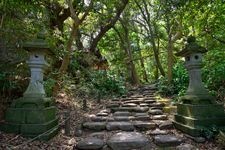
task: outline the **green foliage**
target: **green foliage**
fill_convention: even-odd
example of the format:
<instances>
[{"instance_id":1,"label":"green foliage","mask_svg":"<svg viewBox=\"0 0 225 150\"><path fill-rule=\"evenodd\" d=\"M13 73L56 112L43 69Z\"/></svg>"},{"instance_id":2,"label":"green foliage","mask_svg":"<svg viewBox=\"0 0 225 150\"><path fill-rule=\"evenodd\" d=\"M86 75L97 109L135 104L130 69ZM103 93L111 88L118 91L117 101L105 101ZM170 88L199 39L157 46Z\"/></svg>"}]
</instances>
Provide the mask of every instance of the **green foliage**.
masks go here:
<instances>
[{"instance_id":1,"label":"green foliage","mask_svg":"<svg viewBox=\"0 0 225 150\"><path fill-rule=\"evenodd\" d=\"M48 97L52 96L53 87L56 81L52 78L48 78L48 79L44 81L44 87L46 94Z\"/></svg>"},{"instance_id":2,"label":"green foliage","mask_svg":"<svg viewBox=\"0 0 225 150\"><path fill-rule=\"evenodd\" d=\"M209 128L202 128L201 132L202 136L208 139L211 139L216 137L216 134L217 136L219 132L219 128L216 126L214 125Z\"/></svg>"},{"instance_id":3,"label":"green foliage","mask_svg":"<svg viewBox=\"0 0 225 150\"><path fill-rule=\"evenodd\" d=\"M165 96L170 96L175 95L182 96L186 90L186 89L188 85L188 76L187 72L184 67L183 62L177 62L173 67L173 79L170 85L166 77L161 77L158 81L157 86L158 84L159 93Z\"/></svg>"},{"instance_id":4,"label":"green foliage","mask_svg":"<svg viewBox=\"0 0 225 150\"><path fill-rule=\"evenodd\" d=\"M124 94L126 90L125 89L124 83L122 79L123 78L119 78L112 74L105 71L96 71L92 73L90 77L91 77L91 82L94 86L95 89L99 92L104 95L110 95L114 94L118 95L122 95Z\"/></svg>"},{"instance_id":5,"label":"green foliage","mask_svg":"<svg viewBox=\"0 0 225 150\"><path fill-rule=\"evenodd\" d=\"M224 58L225 54L224 50L210 50L206 56L204 61L205 65L203 69L203 80L204 80L207 87L211 92L212 94L216 95L218 100L225 102L225 64L225 60Z\"/></svg>"}]
</instances>

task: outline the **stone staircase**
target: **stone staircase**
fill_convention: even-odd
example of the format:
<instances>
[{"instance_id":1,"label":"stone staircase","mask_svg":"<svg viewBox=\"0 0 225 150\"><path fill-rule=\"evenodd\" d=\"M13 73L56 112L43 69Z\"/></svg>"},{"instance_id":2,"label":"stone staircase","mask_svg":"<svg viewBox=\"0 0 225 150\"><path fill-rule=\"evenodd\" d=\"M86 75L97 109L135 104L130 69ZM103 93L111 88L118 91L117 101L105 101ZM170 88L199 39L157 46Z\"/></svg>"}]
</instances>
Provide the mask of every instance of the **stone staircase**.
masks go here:
<instances>
[{"instance_id":1,"label":"stone staircase","mask_svg":"<svg viewBox=\"0 0 225 150\"><path fill-rule=\"evenodd\" d=\"M192 146L184 143L184 140L181 136L175 135L174 128L172 122L168 117L168 114L163 112L163 108L168 105L168 101L164 102L158 102L155 97L155 88L152 86L145 86L130 90L127 95L120 98L112 99L110 103L102 110L101 110L96 114L91 114L87 119L87 121L82 124L82 131L86 134L83 134L82 139L74 148L80 150L146 150L162 148L175 148L179 149L186 148L183 146Z\"/></svg>"}]
</instances>

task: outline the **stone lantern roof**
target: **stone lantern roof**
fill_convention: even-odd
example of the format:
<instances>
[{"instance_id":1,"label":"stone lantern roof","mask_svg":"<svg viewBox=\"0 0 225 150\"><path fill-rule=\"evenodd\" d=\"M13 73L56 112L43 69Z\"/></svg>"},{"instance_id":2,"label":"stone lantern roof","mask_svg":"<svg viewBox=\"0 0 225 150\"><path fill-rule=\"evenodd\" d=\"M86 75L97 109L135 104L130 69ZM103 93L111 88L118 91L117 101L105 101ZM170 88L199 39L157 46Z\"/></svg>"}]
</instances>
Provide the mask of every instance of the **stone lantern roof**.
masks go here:
<instances>
[{"instance_id":1,"label":"stone lantern roof","mask_svg":"<svg viewBox=\"0 0 225 150\"><path fill-rule=\"evenodd\" d=\"M190 36L189 38L188 36L187 43L184 48L185 49L183 49L179 52L174 55L178 56L185 57L195 53L205 53L207 52L206 48L205 48L201 46L196 43L196 38L194 36Z\"/></svg>"},{"instance_id":2,"label":"stone lantern roof","mask_svg":"<svg viewBox=\"0 0 225 150\"><path fill-rule=\"evenodd\" d=\"M48 44L45 40L45 33L43 32L39 32L37 36L38 37L30 41L24 43L23 46L25 49L25 50L30 51L36 51L36 50L40 51L44 51L49 52L50 48Z\"/></svg>"}]
</instances>

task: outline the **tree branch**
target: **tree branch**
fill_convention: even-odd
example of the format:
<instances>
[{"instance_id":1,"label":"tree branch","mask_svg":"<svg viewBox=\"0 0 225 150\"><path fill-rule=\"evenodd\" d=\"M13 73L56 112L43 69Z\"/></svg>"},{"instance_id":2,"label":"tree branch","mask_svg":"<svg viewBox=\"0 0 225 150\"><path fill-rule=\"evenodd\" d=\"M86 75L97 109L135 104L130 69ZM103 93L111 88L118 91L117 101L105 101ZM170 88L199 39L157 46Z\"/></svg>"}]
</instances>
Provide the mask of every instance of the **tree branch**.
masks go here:
<instances>
[{"instance_id":1,"label":"tree branch","mask_svg":"<svg viewBox=\"0 0 225 150\"><path fill-rule=\"evenodd\" d=\"M103 26L100 27L100 31L96 37L95 37L91 43L90 50L89 48L90 52L94 52L96 48L98 43L100 40L108 30L112 28L115 24L119 18L121 14L125 8L128 3L129 0L123 0L122 2L123 4L118 7L117 10L116 15L107 22L109 23L107 23Z\"/></svg>"}]
</instances>

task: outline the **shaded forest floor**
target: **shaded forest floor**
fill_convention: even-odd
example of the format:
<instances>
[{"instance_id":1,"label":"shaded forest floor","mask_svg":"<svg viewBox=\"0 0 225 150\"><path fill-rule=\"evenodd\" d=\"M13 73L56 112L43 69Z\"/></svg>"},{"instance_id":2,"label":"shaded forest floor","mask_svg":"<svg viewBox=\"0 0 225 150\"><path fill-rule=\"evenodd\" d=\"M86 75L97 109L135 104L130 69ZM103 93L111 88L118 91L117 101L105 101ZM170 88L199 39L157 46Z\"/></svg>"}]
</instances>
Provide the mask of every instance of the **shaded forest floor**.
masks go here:
<instances>
[{"instance_id":1,"label":"shaded forest floor","mask_svg":"<svg viewBox=\"0 0 225 150\"><path fill-rule=\"evenodd\" d=\"M60 120L60 129L59 134L52 139L46 142L44 141L32 141L32 139L24 138L22 136L13 134L7 134L0 132L0 149L4 150L6 149L10 149L37 150L41 149L42 150L72 150L77 143L78 141L82 140L82 137L76 137L75 135L76 129L80 127L78 126L82 123L85 122L89 115L91 114L95 114L100 111L99 110L103 109L106 104L110 101L106 99L100 101L103 103L99 104L95 101L97 100L88 100L88 108L86 112L82 108L82 101L75 98L71 95L71 96L64 94L66 93L61 93L57 98L56 104L58 108L58 116ZM197 143L190 139L185 139L189 141L184 142L193 145L199 149L206 150L218 150L223 149L218 147L215 140L206 141L203 143ZM63 113L70 109L71 111L71 119L70 123L71 129L71 135L66 137L65 133L63 125L64 125L64 118ZM180 131L174 130L175 134L181 135L184 136ZM171 117L173 116L168 116Z\"/></svg>"}]
</instances>

